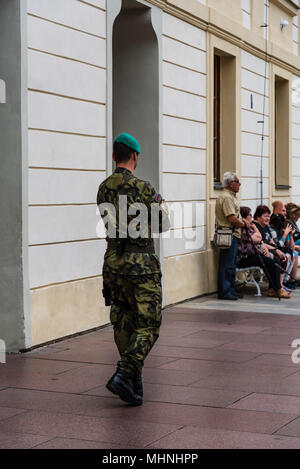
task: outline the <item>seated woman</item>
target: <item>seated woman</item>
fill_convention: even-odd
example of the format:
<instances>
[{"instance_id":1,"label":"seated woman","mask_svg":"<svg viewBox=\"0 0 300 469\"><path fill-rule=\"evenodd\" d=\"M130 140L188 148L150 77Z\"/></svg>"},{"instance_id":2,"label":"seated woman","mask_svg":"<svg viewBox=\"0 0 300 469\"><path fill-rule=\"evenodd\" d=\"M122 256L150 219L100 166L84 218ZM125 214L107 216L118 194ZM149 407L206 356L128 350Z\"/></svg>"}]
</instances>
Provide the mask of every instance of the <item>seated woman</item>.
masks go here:
<instances>
[{"instance_id":1,"label":"seated woman","mask_svg":"<svg viewBox=\"0 0 300 469\"><path fill-rule=\"evenodd\" d=\"M271 257L278 266L281 272L281 277L280 277L282 288L284 276L283 272L287 266L287 258L285 254L276 244L273 238L272 232L269 225L270 221L270 211L268 207L264 205L259 205L256 209L254 216L254 222L260 232L262 236L262 240L268 250L268 257Z\"/></svg>"},{"instance_id":2,"label":"seated woman","mask_svg":"<svg viewBox=\"0 0 300 469\"><path fill-rule=\"evenodd\" d=\"M289 282L295 287L299 287L300 283L295 279L297 275L298 265L298 258L300 251L300 231L297 222L300 217L300 207L293 203L288 203L286 206L286 217L288 222L292 224L293 230L291 236L294 241L294 254L295 260L291 274L292 278Z\"/></svg>"},{"instance_id":3,"label":"seated woman","mask_svg":"<svg viewBox=\"0 0 300 469\"><path fill-rule=\"evenodd\" d=\"M270 230L273 241L280 250L286 255L287 261L285 268L286 273L283 277L283 284L289 291L295 288L290 281L291 273L295 261L294 250L295 247L293 237L293 228L291 224L286 220L282 214L275 214L273 213L270 220Z\"/></svg>"},{"instance_id":4,"label":"seated woman","mask_svg":"<svg viewBox=\"0 0 300 469\"><path fill-rule=\"evenodd\" d=\"M260 232L253 222L252 218L251 209L248 207L241 207L240 211L242 218L250 223L250 229L242 228L242 235L239 243L237 264L238 268L242 268L254 266L258 266L263 269L269 281L269 285L268 296L273 297L290 298L290 295L281 287L280 274L280 268L274 264L276 263L270 256L269 250L262 241L262 236Z\"/></svg>"},{"instance_id":5,"label":"seated woman","mask_svg":"<svg viewBox=\"0 0 300 469\"><path fill-rule=\"evenodd\" d=\"M268 257L276 258L275 260L281 264L283 264L283 269L286 264L286 257L284 253L277 247L273 239L269 224L270 220L270 210L267 206L263 205L259 205L256 209L254 216L254 223L259 230L262 236L262 240L267 248L269 252L270 256Z\"/></svg>"}]
</instances>

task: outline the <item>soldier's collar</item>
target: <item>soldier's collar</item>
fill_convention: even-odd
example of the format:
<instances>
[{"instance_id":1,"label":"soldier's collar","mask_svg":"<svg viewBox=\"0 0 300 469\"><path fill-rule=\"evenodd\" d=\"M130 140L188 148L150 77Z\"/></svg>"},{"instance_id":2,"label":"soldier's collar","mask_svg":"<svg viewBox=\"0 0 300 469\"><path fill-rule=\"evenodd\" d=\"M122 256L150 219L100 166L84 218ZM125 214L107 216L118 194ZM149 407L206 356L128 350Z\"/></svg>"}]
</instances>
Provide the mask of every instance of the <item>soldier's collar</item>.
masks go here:
<instances>
[{"instance_id":1,"label":"soldier's collar","mask_svg":"<svg viewBox=\"0 0 300 469\"><path fill-rule=\"evenodd\" d=\"M122 167L118 167L115 169L115 173L124 173L132 175L131 171L130 171L127 169Z\"/></svg>"}]
</instances>

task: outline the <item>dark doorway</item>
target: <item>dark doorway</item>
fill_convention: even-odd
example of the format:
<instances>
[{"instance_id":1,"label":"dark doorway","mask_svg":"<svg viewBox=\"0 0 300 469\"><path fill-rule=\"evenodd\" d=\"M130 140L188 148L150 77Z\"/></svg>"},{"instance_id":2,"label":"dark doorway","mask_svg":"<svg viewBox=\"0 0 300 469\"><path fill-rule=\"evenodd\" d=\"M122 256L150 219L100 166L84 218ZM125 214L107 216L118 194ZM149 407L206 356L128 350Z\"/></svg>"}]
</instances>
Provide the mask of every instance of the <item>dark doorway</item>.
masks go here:
<instances>
[{"instance_id":1,"label":"dark doorway","mask_svg":"<svg viewBox=\"0 0 300 469\"><path fill-rule=\"evenodd\" d=\"M114 139L120 132L128 132L137 138L141 145L142 153L136 173L137 177L150 181L158 192L159 186L159 61L158 41L151 22L151 8L134 0L123 0L121 11L114 23L113 32L113 135Z\"/></svg>"}]
</instances>

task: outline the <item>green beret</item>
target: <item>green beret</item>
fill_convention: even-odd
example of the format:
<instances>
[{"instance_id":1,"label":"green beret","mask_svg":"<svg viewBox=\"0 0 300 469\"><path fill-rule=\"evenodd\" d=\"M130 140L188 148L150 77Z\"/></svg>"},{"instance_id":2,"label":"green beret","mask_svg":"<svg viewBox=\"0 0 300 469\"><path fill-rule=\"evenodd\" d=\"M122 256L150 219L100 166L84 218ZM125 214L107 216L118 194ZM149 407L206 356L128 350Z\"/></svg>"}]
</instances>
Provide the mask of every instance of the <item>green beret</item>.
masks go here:
<instances>
[{"instance_id":1,"label":"green beret","mask_svg":"<svg viewBox=\"0 0 300 469\"><path fill-rule=\"evenodd\" d=\"M126 133L122 133L116 138L115 142L124 144L125 145L135 152L139 153L137 154L141 153L141 150L139 142L132 136L130 134Z\"/></svg>"}]
</instances>

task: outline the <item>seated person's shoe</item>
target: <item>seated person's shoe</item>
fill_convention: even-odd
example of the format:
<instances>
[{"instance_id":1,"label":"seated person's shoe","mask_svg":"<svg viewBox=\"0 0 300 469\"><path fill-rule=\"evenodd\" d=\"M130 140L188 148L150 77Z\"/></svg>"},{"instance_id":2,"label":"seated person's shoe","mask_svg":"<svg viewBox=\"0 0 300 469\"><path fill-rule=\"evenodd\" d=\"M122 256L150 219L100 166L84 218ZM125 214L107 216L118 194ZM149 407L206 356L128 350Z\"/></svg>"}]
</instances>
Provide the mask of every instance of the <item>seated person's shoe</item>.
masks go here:
<instances>
[{"instance_id":1,"label":"seated person's shoe","mask_svg":"<svg viewBox=\"0 0 300 469\"><path fill-rule=\"evenodd\" d=\"M267 294L268 294L269 297L274 297L278 298L289 299L290 297L289 293L287 292L283 289L281 289L276 292L275 291L274 289L269 289Z\"/></svg>"},{"instance_id":2,"label":"seated person's shoe","mask_svg":"<svg viewBox=\"0 0 300 469\"><path fill-rule=\"evenodd\" d=\"M133 389L135 393L136 394L142 397L143 397L143 388L142 377L141 372L137 372L136 376L133 379Z\"/></svg>"},{"instance_id":3,"label":"seated person's shoe","mask_svg":"<svg viewBox=\"0 0 300 469\"><path fill-rule=\"evenodd\" d=\"M294 289L300 287L300 282L296 280L291 281L291 280L288 282L291 286L292 284L292 286Z\"/></svg>"},{"instance_id":4,"label":"seated person's shoe","mask_svg":"<svg viewBox=\"0 0 300 469\"><path fill-rule=\"evenodd\" d=\"M143 404L142 397L134 392L132 377L131 375L127 373L122 370L118 370L111 378L106 385L107 389L113 393L119 396L122 400L136 406Z\"/></svg>"},{"instance_id":5,"label":"seated person's shoe","mask_svg":"<svg viewBox=\"0 0 300 469\"><path fill-rule=\"evenodd\" d=\"M279 289L281 290L278 290L277 295L279 298L288 299L290 298L290 294L283 289Z\"/></svg>"},{"instance_id":6,"label":"seated person's shoe","mask_svg":"<svg viewBox=\"0 0 300 469\"><path fill-rule=\"evenodd\" d=\"M234 295L230 295L232 294L226 296L224 297L220 297L220 296L217 298L224 300L237 301L238 299L238 297Z\"/></svg>"},{"instance_id":7,"label":"seated person's shoe","mask_svg":"<svg viewBox=\"0 0 300 469\"><path fill-rule=\"evenodd\" d=\"M235 296L239 299L243 299L244 296L241 294L235 291L233 294L233 296Z\"/></svg>"},{"instance_id":8,"label":"seated person's shoe","mask_svg":"<svg viewBox=\"0 0 300 469\"><path fill-rule=\"evenodd\" d=\"M291 290L295 290L296 288L295 284L293 282L287 281L289 282L285 282L284 285L286 287Z\"/></svg>"}]
</instances>

